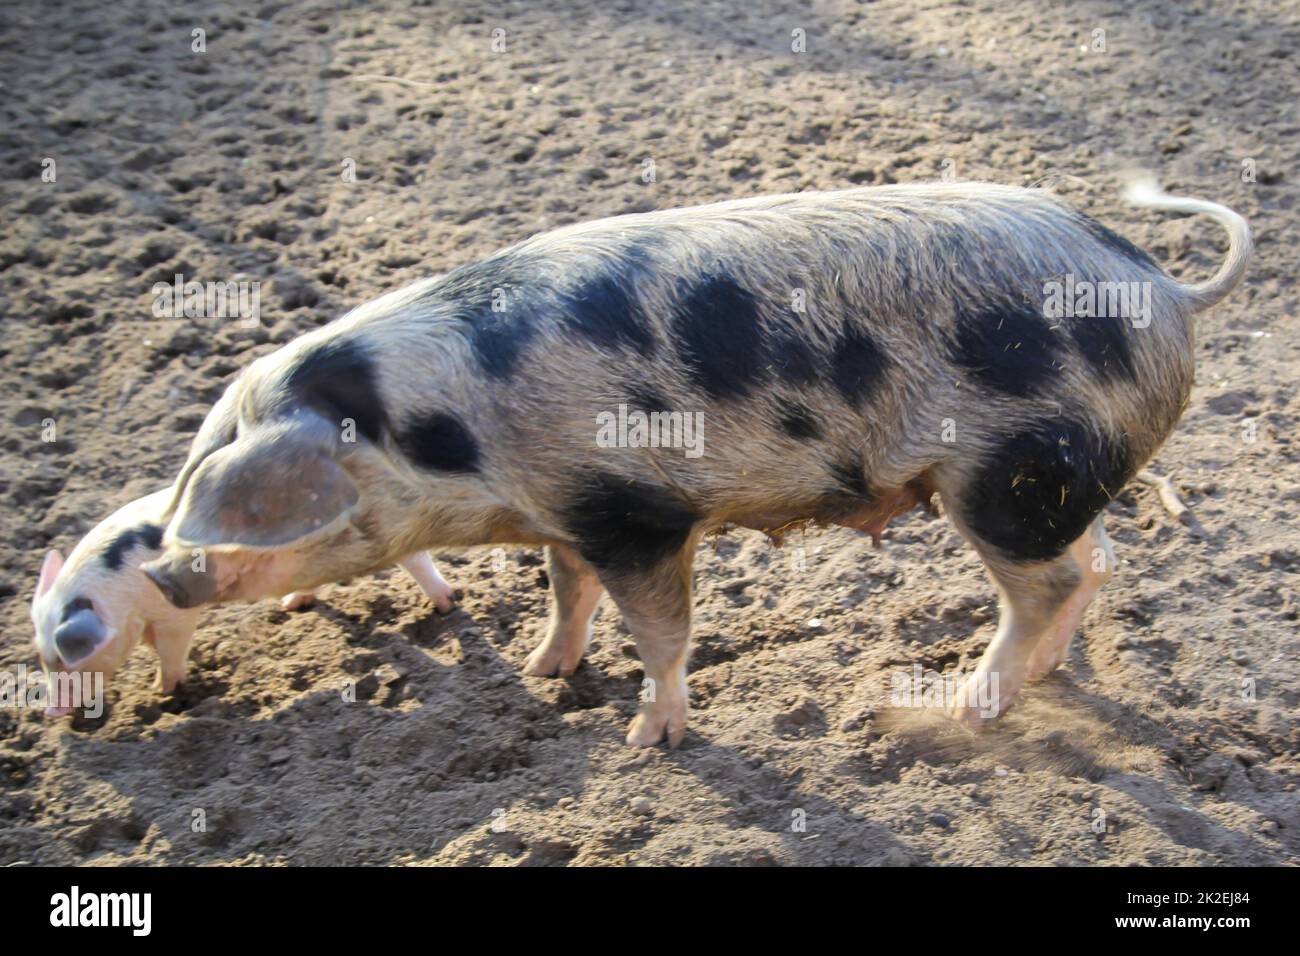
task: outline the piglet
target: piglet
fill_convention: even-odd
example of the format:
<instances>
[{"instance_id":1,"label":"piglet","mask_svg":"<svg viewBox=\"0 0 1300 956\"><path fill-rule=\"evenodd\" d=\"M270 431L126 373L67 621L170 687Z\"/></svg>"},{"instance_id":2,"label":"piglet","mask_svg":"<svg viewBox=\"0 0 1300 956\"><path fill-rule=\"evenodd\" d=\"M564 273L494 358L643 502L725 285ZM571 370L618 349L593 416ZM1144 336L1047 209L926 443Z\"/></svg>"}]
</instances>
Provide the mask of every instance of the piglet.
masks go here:
<instances>
[{"instance_id":1,"label":"piglet","mask_svg":"<svg viewBox=\"0 0 1300 956\"><path fill-rule=\"evenodd\" d=\"M48 553L43 562L32 608L36 646L48 687L47 717L65 716L78 707L73 692L100 674L105 685L142 641L155 649L160 660L156 688L166 695L185 679L187 658L200 610L176 608L140 570L141 564L159 555L164 525L156 520L170 500L171 488L133 501L93 527L65 560L57 549ZM399 562L442 613L453 607L452 589L424 550ZM281 600L286 609L302 608L314 600L314 591L294 591Z\"/></svg>"}]
</instances>

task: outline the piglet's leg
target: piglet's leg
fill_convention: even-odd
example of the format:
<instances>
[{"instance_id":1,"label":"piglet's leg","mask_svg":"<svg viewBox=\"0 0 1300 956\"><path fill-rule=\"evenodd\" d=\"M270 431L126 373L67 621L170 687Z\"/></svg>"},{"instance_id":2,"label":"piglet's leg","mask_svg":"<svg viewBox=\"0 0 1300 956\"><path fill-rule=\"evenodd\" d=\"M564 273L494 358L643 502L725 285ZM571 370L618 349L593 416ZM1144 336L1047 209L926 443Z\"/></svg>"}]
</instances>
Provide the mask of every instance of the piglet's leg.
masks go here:
<instances>
[{"instance_id":1,"label":"piglet's leg","mask_svg":"<svg viewBox=\"0 0 1300 956\"><path fill-rule=\"evenodd\" d=\"M313 590L295 591L281 598L281 606L286 610L300 610L311 606L316 601L316 592Z\"/></svg>"},{"instance_id":2,"label":"piglet's leg","mask_svg":"<svg viewBox=\"0 0 1300 956\"><path fill-rule=\"evenodd\" d=\"M171 694L180 683L185 681L187 670L187 660L197 621L197 615L186 614L179 621L155 622L152 626L152 642L159 657L159 669L154 688L164 694Z\"/></svg>"},{"instance_id":3,"label":"piglet's leg","mask_svg":"<svg viewBox=\"0 0 1300 956\"><path fill-rule=\"evenodd\" d=\"M595 570L571 548L552 544L548 549L548 573L551 595L550 619L544 641L529 655L523 673L532 676L569 676L577 669L589 644L591 623L604 590Z\"/></svg>"},{"instance_id":4,"label":"piglet's leg","mask_svg":"<svg viewBox=\"0 0 1300 956\"><path fill-rule=\"evenodd\" d=\"M421 589L434 603L439 612L448 613L454 605L452 588L439 572L427 551L420 551L398 562L401 567L412 577Z\"/></svg>"}]
</instances>

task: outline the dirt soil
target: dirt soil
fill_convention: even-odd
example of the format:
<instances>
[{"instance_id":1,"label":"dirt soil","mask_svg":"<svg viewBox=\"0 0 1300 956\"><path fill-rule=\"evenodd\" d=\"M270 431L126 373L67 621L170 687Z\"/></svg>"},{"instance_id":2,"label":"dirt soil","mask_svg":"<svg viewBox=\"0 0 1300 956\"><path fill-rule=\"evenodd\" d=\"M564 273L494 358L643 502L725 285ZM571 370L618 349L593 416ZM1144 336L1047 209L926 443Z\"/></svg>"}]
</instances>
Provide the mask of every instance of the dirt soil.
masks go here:
<instances>
[{"instance_id":1,"label":"dirt soil","mask_svg":"<svg viewBox=\"0 0 1300 956\"><path fill-rule=\"evenodd\" d=\"M889 709L890 676L916 664L949 672L971 668L994 631L994 593L977 560L943 518L915 513L892 526L880 551L852 532L815 533L775 551L760 535L732 534L700 554L690 734L677 751L623 746L642 675L615 609L602 608L590 657L571 680L523 678L520 664L542 635L546 595L541 553L523 549L434 555L462 594L458 610L441 617L398 571L330 587L314 611L289 614L272 601L206 612L182 692L164 700L151 689L155 658L141 649L115 681L106 717L48 722L31 709L0 709L0 864L1295 864L1300 858L1298 776L1300 480L1297 296L1300 8L1279 0L814 3L554 0L497 3L87 2L0 7L2 278L0 357L0 669L36 664L28 606L45 549L67 548L114 507L170 483L208 406L251 360L374 296L482 256L543 229L600 216L767 193L957 177L1017 184L1048 182L1187 279L1207 278L1226 247L1215 223L1130 210L1116 198L1121 169L1149 167L1171 191L1226 202L1252 220L1259 245L1244 286L1198 322L1198 381L1184 420L1154 463L1180 485L1194 518L1174 521L1149 487L1131 486L1109 508L1121 571L1091 607L1066 667L1029 691L997 727L975 738ZM151 286L174 277L262 281L262 322L153 319Z\"/></svg>"}]
</instances>

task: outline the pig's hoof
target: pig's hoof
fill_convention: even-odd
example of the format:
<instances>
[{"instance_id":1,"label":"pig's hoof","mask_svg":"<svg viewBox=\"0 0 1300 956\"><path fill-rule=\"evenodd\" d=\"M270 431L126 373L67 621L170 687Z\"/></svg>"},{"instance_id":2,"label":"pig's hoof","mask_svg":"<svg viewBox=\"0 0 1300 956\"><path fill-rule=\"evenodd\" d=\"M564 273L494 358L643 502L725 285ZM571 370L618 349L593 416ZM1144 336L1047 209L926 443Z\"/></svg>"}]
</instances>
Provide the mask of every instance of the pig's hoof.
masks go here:
<instances>
[{"instance_id":1,"label":"pig's hoof","mask_svg":"<svg viewBox=\"0 0 1300 956\"><path fill-rule=\"evenodd\" d=\"M174 694L178 688L184 681L184 675L168 679L160 676L155 679L154 686L154 690L158 693L164 696L169 696Z\"/></svg>"},{"instance_id":2,"label":"pig's hoof","mask_svg":"<svg viewBox=\"0 0 1300 956\"><path fill-rule=\"evenodd\" d=\"M996 703L983 702L973 698L973 702L964 701L959 698L948 710L949 718L973 731L989 726L1009 708L1014 698L1014 694L1000 698Z\"/></svg>"},{"instance_id":3,"label":"pig's hoof","mask_svg":"<svg viewBox=\"0 0 1300 956\"><path fill-rule=\"evenodd\" d=\"M1031 660L1027 669L1026 680L1032 682L1036 682L1046 678L1060 667L1063 661L1055 661L1039 662Z\"/></svg>"},{"instance_id":4,"label":"pig's hoof","mask_svg":"<svg viewBox=\"0 0 1300 956\"><path fill-rule=\"evenodd\" d=\"M446 614L451 612L455 605L454 595L452 590L449 586L445 591L439 591L429 594L430 599L432 600L436 609L439 613Z\"/></svg>"},{"instance_id":5,"label":"pig's hoof","mask_svg":"<svg viewBox=\"0 0 1300 956\"><path fill-rule=\"evenodd\" d=\"M646 747L655 746L666 737L671 748L677 747L683 739L686 728L686 706L670 707L657 707L650 705L643 708L632 721L625 742L631 746Z\"/></svg>"},{"instance_id":6,"label":"pig's hoof","mask_svg":"<svg viewBox=\"0 0 1300 956\"><path fill-rule=\"evenodd\" d=\"M958 723L971 729L977 729L987 726L1007 711L1014 700L1023 682L1023 676L1012 681L1006 677L1005 673L994 675L988 672L978 670L968 676L958 689L948 708L948 716Z\"/></svg>"},{"instance_id":7,"label":"pig's hoof","mask_svg":"<svg viewBox=\"0 0 1300 956\"><path fill-rule=\"evenodd\" d=\"M292 611L304 609L309 607L315 603L316 597L314 592L309 591L307 592L293 592L281 598L281 605L284 610Z\"/></svg>"},{"instance_id":8,"label":"pig's hoof","mask_svg":"<svg viewBox=\"0 0 1300 956\"><path fill-rule=\"evenodd\" d=\"M950 707L947 715L956 723L972 731L979 730L988 725L993 718L987 715L979 709L974 707Z\"/></svg>"},{"instance_id":9,"label":"pig's hoof","mask_svg":"<svg viewBox=\"0 0 1300 956\"><path fill-rule=\"evenodd\" d=\"M1068 647L1065 651L1045 653L1041 656L1036 652L1031 656L1027 666L1027 680L1032 681L1042 680L1061 667L1068 658Z\"/></svg>"},{"instance_id":10,"label":"pig's hoof","mask_svg":"<svg viewBox=\"0 0 1300 956\"><path fill-rule=\"evenodd\" d=\"M553 643L548 638L529 655L522 672L528 676L551 677L566 677L573 674L581 662L586 645L577 648L557 642Z\"/></svg>"}]
</instances>

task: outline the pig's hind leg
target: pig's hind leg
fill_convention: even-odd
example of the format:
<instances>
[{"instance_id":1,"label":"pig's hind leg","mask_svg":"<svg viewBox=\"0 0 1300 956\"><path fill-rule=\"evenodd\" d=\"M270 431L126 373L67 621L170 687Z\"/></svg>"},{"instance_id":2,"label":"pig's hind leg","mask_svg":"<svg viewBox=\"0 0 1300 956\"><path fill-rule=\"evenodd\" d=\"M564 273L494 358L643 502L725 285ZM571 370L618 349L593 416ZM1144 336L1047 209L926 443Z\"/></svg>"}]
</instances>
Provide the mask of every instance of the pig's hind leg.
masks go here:
<instances>
[{"instance_id":1,"label":"pig's hind leg","mask_svg":"<svg viewBox=\"0 0 1300 956\"><path fill-rule=\"evenodd\" d=\"M1000 614L996 633L975 669L962 684L949 708L952 717L973 728L1004 713L1030 675L1030 659L1040 642L1049 639L1053 623L1059 619L1073 594L1080 589L1083 579L1073 556L1068 553L1051 561L1020 564L992 554L977 544L1000 593Z\"/></svg>"},{"instance_id":2,"label":"pig's hind leg","mask_svg":"<svg viewBox=\"0 0 1300 956\"><path fill-rule=\"evenodd\" d=\"M1114 552L1103 525L1103 519L1100 515L1086 533L1070 546L1069 553L1073 558L1082 576L1081 582L1035 647L1028 662L1028 679L1032 681L1045 677L1064 663L1068 656L1070 644L1078 629L1085 611L1096 594L1112 575L1115 565Z\"/></svg>"},{"instance_id":3,"label":"pig's hind leg","mask_svg":"<svg viewBox=\"0 0 1300 956\"><path fill-rule=\"evenodd\" d=\"M1094 548L1108 549L1099 521L1104 507L1132 476L1136 465L1126 436L1117 435L1085 417L1057 415L1024 424L964 464L961 475L944 470L936 473L937 485L951 519L979 551L1001 594L1001 612L996 635L950 709L956 718L973 726L1004 711L1027 678L1040 676L1063 659L1084 608L1105 579L1107 571L1093 572Z\"/></svg>"},{"instance_id":4,"label":"pig's hind leg","mask_svg":"<svg viewBox=\"0 0 1300 956\"><path fill-rule=\"evenodd\" d=\"M454 597L452 587L439 572L427 551L420 551L398 562L401 567L413 578L421 589L434 603L438 611L444 613L450 612L454 605Z\"/></svg>"},{"instance_id":5,"label":"pig's hind leg","mask_svg":"<svg viewBox=\"0 0 1300 956\"><path fill-rule=\"evenodd\" d=\"M571 548L563 545L550 545L548 549L548 574L551 597L550 617L545 638L527 659L523 673L532 676L569 676L576 670L589 645L591 622L605 590L594 569Z\"/></svg>"}]
</instances>

